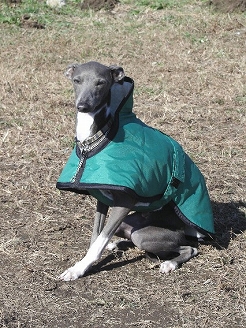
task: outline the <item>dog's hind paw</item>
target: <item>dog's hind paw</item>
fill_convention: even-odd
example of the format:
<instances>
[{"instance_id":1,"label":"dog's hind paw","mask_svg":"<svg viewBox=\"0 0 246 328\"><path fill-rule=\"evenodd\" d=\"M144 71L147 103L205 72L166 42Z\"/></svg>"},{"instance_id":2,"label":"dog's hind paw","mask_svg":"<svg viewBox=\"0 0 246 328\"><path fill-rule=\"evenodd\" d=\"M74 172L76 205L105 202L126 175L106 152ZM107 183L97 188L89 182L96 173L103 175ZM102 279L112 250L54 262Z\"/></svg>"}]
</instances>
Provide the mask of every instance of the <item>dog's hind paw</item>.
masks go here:
<instances>
[{"instance_id":1,"label":"dog's hind paw","mask_svg":"<svg viewBox=\"0 0 246 328\"><path fill-rule=\"evenodd\" d=\"M173 261L169 261L171 260L163 262L162 262L160 266L160 273L168 273L175 270L178 266L177 262Z\"/></svg>"},{"instance_id":2,"label":"dog's hind paw","mask_svg":"<svg viewBox=\"0 0 246 328\"><path fill-rule=\"evenodd\" d=\"M117 242L110 242L106 247L107 250L112 251L116 249L117 249L117 245L118 247Z\"/></svg>"}]
</instances>

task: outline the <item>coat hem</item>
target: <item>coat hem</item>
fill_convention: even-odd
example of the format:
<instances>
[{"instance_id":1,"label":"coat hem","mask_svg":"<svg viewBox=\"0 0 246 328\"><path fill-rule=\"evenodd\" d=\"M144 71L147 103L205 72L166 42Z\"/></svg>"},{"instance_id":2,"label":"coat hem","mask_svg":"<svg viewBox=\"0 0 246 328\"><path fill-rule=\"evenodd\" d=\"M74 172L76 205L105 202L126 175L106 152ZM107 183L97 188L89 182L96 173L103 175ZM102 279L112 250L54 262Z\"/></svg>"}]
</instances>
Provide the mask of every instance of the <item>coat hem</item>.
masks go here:
<instances>
[{"instance_id":1,"label":"coat hem","mask_svg":"<svg viewBox=\"0 0 246 328\"><path fill-rule=\"evenodd\" d=\"M112 191L116 190L125 192L133 197L137 199L137 201L142 202L152 203L153 202L158 201L162 198L162 194L146 197L138 195L135 191L128 187L115 185L110 185L91 183L93 184L85 184L81 183L78 185L74 186L74 184L69 182L70 183L66 183L58 182L57 181L56 188L63 191L68 191L80 194L90 195L90 190L95 190L97 191L102 190Z\"/></svg>"},{"instance_id":2,"label":"coat hem","mask_svg":"<svg viewBox=\"0 0 246 328\"><path fill-rule=\"evenodd\" d=\"M186 225L194 228L199 232L207 236L211 236L215 235L215 232L212 232L204 229L199 226L193 222L188 218L185 216L176 203L172 200L168 203L168 204L172 207L175 213Z\"/></svg>"}]
</instances>

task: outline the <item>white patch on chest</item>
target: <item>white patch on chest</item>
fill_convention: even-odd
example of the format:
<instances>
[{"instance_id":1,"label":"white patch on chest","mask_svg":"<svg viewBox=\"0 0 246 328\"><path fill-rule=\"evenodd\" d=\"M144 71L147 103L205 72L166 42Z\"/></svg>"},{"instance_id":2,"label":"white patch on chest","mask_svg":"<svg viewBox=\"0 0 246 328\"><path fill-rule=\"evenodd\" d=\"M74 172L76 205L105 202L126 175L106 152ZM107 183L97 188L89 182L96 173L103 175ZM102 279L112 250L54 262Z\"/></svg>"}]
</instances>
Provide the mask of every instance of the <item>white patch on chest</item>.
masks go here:
<instances>
[{"instance_id":1,"label":"white patch on chest","mask_svg":"<svg viewBox=\"0 0 246 328\"><path fill-rule=\"evenodd\" d=\"M83 113L79 112L77 113L76 124L76 136L78 140L82 142L83 141L91 135L91 128L94 121L94 115L91 113Z\"/></svg>"}]
</instances>

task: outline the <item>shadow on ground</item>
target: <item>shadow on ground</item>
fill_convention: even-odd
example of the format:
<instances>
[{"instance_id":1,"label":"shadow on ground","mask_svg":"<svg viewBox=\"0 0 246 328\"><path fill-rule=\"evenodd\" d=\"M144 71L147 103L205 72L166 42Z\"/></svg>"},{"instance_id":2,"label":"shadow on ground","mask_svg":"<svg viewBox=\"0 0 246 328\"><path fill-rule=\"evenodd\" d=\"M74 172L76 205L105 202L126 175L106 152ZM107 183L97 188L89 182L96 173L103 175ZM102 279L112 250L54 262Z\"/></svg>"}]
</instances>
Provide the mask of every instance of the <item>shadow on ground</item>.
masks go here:
<instances>
[{"instance_id":1,"label":"shadow on ground","mask_svg":"<svg viewBox=\"0 0 246 328\"><path fill-rule=\"evenodd\" d=\"M242 201L237 201L239 202L221 203L217 202L213 202L212 204L215 220L215 230L216 232L212 243L216 248L223 249L228 247L231 240L232 240L238 235L242 233L246 230L246 222L245 213L239 208L245 208L246 206Z\"/></svg>"},{"instance_id":2,"label":"shadow on ground","mask_svg":"<svg viewBox=\"0 0 246 328\"><path fill-rule=\"evenodd\" d=\"M92 267L92 269L85 275L93 275L98 272L102 270L105 271L110 271L124 266L129 264L138 262L139 261L146 256L144 254L140 255L130 259L123 259L117 262L110 263L113 261L114 261L116 256L121 259L122 257L122 252L117 252L117 254L111 254L105 257L104 259L100 260L100 262Z\"/></svg>"}]
</instances>

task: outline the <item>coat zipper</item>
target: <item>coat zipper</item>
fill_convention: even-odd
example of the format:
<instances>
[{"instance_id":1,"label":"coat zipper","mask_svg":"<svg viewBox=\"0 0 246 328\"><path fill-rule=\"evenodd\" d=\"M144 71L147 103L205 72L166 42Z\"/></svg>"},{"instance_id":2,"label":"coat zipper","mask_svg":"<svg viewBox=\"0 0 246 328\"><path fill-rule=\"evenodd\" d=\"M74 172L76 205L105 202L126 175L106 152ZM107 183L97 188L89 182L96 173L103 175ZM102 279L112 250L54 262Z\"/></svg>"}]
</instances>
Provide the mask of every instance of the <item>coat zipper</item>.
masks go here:
<instances>
[{"instance_id":1,"label":"coat zipper","mask_svg":"<svg viewBox=\"0 0 246 328\"><path fill-rule=\"evenodd\" d=\"M75 183L73 184L78 185L79 182L81 178L82 174L81 170L85 162L87 157L87 153L89 152L89 148L90 147L86 146L81 151L81 156L76 172L72 178L71 181L71 183Z\"/></svg>"}]
</instances>

